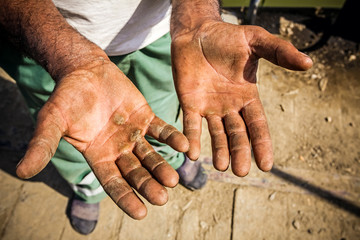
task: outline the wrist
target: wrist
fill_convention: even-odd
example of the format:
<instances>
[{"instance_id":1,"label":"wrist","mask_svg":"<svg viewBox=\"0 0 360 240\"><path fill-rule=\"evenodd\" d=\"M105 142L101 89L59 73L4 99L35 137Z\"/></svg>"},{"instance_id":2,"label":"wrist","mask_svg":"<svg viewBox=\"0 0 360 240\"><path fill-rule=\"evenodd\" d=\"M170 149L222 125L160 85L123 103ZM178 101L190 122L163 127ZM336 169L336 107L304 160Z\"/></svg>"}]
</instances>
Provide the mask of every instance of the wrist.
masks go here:
<instances>
[{"instance_id":1,"label":"wrist","mask_svg":"<svg viewBox=\"0 0 360 240\"><path fill-rule=\"evenodd\" d=\"M73 49L76 49L76 53L74 50L70 55L68 48L64 48L52 56L49 57L45 67L56 83L65 76L77 70L97 65L102 62L106 61L110 61L108 57L104 51L96 45L86 40L82 43L77 41L78 47L74 46L70 47Z\"/></svg>"},{"instance_id":2,"label":"wrist","mask_svg":"<svg viewBox=\"0 0 360 240\"><path fill-rule=\"evenodd\" d=\"M222 22L220 11L220 6L218 0L174 0L173 3L173 7L171 19L170 31L172 39L174 39L179 36L190 32L194 32L206 23L217 22Z\"/></svg>"}]
</instances>

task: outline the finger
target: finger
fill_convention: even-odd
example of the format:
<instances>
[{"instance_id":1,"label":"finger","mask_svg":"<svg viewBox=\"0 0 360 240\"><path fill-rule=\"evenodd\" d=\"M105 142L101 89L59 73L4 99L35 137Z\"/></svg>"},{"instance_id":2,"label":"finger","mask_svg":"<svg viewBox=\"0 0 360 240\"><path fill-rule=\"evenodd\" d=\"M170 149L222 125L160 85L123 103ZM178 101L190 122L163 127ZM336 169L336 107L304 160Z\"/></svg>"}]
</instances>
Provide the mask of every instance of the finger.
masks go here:
<instances>
[{"instance_id":1,"label":"finger","mask_svg":"<svg viewBox=\"0 0 360 240\"><path fill-rule=\"evenodd\" d=\"M146 169L142 167L139 161L134 154L130 153L126 153L121 155L116 162L116 163L120 170L122 175L130 185L142 195L146 199L152 204L157 205L162 205L167 202L168 198L167 190L160 184L156 181Z\"/></svg>"},{"instance_id":2,"label":"finger","mask_svg":"<svg viewBox=\"0 0 360 240\"><path fill-rule=\"evenodd\" d=\"M35 131L33 136L29 144L25 155L19 163L17 167L16 174L21 178L27 179L32 177L40 172L48 163L55 153L58 146L60 140L65 130L63 126L61 114L57 110L56 108L49 104L46 104L39 113L37 119L37 123Z\"/></svg>"},{"instance_id":3,"label":"finger","mask_svg":"<svg viewBox=\"0 0 360 240\"><path fill-rule=\"evenodd\" d=\"M250 103L245 106L242 111L243 115L245 121L250 134L251 144L253 149L256 162L259 168L264 171L268 171L271 169L273 162L273 157L272 146L269 132L265 115L260 99L256 99Z\"/></svg>"},{"instance_id":4,"label":"finger","mask_svg":"<svg viewBox=\"0 0 360 240\"><path fill-rule=\"evenodd\" d=\"M147 139L143 138L137 142L135 147L134 152L138 158L141 162L142 166L143 166L162 184L167 187L175 187L179 180L179 176L175 170L164 160L160 154L158 154L146 140Z\"/></svg>"},{"instance_id":5,"label":"finger","mask_svg":"<svg viewBox=\"0 0 360 240\"><path fill-rule=\"evenodd\" d=\"M275 64L288 69L295 70L306 70L312 67L312 61L310 57L300 52L290 43L273 35L264 29L260 27L254 26L249 26L246 32L246 36L251 35L249 42L249 45L252 51L259 57L265 58Z\"/></svg>"},{"instance_id":6,"label":"finger","mask_svg":"<svg viewBox=\"0 0 360 240\"><path fill-rule=\"evenodd\" d=\"M163 143L165 143L170 146L177 151L181 152L185 152L188 151L189 147L189 143L185 136L179 131L174 127L168 124L159 118L155 116L151 123L147 132L147 136L148 135Z\"/></svg>"},{"instance_id":7,"label":"finger","mask_svg":"<svg viewBox=\"0 0 360 240\"><path fill-rule=\"evenodd\" d=\"M143 202L137 196L129 185L122 176L117 166L114 161L108 161L96 163L91 166L96 176L103 187L105 191L120 208L127 214L131 217L135 219L142 219L147 215L147 210Z\"/></svg>"},{"instance_id":8,"label":"finger","mask_svg":"<svg viewBox=\"0 0 360 240\"><path fill-rule=\"evenodd\" d=\"M200 145L201 130L202 118L199 114L190 112L184 112L184 117L183 121L184 125L184 133L187 138L189 141L190 148L187 154L188 157L193 160L197 160L199 158L200 154L201 144Z\"/></svg>"},{"instance_id":9,"label":"finger","mask_svg":"<svg viewBox=\"0 0 360 240\"><path fill-rule=\"evenodd\" d=\"M226 131L228 136L231 155L231 164L233 173L238 176L246 176L250 170L251 162L251 151L245 124L240 114L236 112L228 113L224 118Z\"/></svg>"},{"instance_id":10,"label":"finger","mask_svg":"<svg viewBox=\"0 0 360 240\"><path fill-rule=\"evenodd\" d=\"M208 126L211 137L212 150L213 160L213 164L216 169L220 171L224 171L228 168L230 160L229 159L229 153L227 137L225 131L223 123L221 117L213 115L209 116L206 117L206 118L208 122Z\"/></svg>"}]
</instances>

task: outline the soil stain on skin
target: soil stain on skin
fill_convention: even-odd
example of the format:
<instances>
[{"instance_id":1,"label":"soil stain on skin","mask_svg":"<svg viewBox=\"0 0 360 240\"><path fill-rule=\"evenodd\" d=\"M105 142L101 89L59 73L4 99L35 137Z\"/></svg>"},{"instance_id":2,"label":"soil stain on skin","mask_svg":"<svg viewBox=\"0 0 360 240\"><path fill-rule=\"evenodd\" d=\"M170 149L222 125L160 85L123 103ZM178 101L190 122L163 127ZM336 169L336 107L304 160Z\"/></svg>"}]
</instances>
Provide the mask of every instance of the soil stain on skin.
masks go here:
<instances>
[{"instance_id":1,"label":"soil stain on skin","mask_svg":"<svg viewBox=\"0 0 360 240\"><path fill-rule=\"evenodd\" d=\"M121 125L125 123L125 118L122 116L118 114L115 114L113 120L113 122L117 125Z\"/></svg>"}]
</instances>

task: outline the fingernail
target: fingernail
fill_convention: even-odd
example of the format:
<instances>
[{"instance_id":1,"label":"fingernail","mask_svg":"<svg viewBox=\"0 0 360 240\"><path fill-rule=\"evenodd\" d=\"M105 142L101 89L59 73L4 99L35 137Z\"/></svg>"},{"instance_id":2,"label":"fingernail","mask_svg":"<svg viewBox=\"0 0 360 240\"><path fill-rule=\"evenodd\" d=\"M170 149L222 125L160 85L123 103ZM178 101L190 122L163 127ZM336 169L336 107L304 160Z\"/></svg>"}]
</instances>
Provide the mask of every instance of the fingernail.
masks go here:
<instances>
[{"instance_id":1,"label":"fingernail","mask_svg":"<svg viewBox=\"0 0 360 240\"><path fill-rule=\"evenodd\" d=\"M20 160L16 166L16 168L22 163L23 159L24 158L20 159Z\"/></svg>"},{"instance_id":2,"label":"fingernail","mask_svg":"<svg viewBox=\"0 0 360 240\"><path fill-rule=\"evenodd\" d=\"M308 56L308 55L304 53L299 51L302 55L308 58L310 58L310 56Z\"/></svg>"}]
</instances>

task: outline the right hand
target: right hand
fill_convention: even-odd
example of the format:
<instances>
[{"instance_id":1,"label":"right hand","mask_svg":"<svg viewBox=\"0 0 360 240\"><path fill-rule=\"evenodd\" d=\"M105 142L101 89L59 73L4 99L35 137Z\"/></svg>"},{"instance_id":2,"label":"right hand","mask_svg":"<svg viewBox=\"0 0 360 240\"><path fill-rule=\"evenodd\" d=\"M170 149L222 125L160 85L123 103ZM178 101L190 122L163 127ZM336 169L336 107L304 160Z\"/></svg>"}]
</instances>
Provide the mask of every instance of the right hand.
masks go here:
<instances>
[{"instance_id":1,"label":"right hand","mask_svg":"<svg viewBox=\"0 0 360 240\"><path fill-rule=\"evenodd\" d=\"M179 152L186 152L190 146L185 136L174 128L155 116L145 99L128 78L112 63L107 58L84 66L68 74L60 80L51 96L39 113L35 132L24 157L17 167L17 175L22 178L29 178L40 172L47 164L54 154L62 137L82 153L106 192L124 212L133 218L140 219L146 216L146 208L142 201L134 194L133 188L152 204L159 205L166 204L168 197L165 187L174 187L178 183L179 177L177 173L151 146L144 138L145 134L169 145Z\"/></svg>"}]
</instances>

